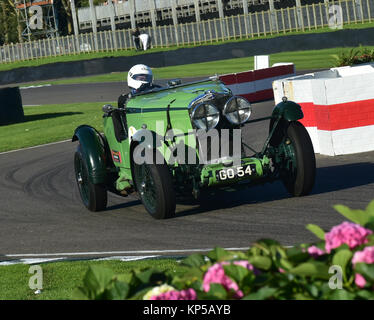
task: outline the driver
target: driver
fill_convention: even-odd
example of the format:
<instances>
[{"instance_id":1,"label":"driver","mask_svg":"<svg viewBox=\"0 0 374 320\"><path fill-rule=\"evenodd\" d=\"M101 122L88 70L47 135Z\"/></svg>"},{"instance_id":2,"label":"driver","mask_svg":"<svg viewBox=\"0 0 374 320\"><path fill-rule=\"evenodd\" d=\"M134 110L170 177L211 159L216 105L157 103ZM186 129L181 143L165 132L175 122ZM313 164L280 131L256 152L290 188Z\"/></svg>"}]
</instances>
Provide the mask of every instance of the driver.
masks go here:
<instances>
[{"instance_id":1,"label":"driver","mask_svg":"<svg viewBox=\"0 0 374 320\"><path fill-rule=\"evenodd\" d=\"M147 91L156 88L160 87L160 86L153 84L153 74L151 68L143 64L139 64L134 66L129 70L127 79L127 83L130 90L130 94L123 94L119 97L118 102L118 108L125 108L127 100L131 97L130 96L138 93Z\"/></svg>"}]
</instances>

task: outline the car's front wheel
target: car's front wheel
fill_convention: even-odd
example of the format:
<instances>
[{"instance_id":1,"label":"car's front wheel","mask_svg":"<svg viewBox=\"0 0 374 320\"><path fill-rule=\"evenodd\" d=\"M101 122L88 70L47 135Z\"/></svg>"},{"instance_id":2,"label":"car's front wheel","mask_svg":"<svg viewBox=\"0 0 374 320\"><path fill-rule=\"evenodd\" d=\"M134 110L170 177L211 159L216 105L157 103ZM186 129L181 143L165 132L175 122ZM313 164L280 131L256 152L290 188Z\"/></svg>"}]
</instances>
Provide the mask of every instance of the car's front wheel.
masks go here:
<instances>
[{"instance_id":1,"label":"car's front wheel","mask_svg":"<svg viewBox=\"0 0 374 320\"><path fill-rule=\"evenodd\" d=\"M90 181L87 165L84 159L80 145L78 145L74 158L75 176L81 198L83 203L88 210L93 211L101 211L105 209L107 205L107 191L104 185L94 184Z\"/></svg>"},{"instance_id":2,"label":"car's front wheel","mask_svg":"<svg viewBox=\"0 0 374 320\"><path fill-rule=\"evenodd\" d=\"M291 121L283 132L282 137L278 137L280 141L281 141L277 147L277 153L275 162L279 170L280 177L289 193L294 196L303 196L308 194L311 192L315 182L316 166L315 156L313 146L309 134L303 125L297 121Z\"/></svg>"},{"instance_id":3,"label":"car's front wheel","mask_svg":"<svg viewBox=\"0 0 374 320\"><path fill-rule=\"evenodd\" d=\"M133 166L133 172L136 188L143 204L149 214L156 219L164 219L173 217L175 215L176 205L176 198L173 186L171 174L166 164L149 164L145 163L141 164L136 164L134 161Z\"/></svg>"}]
</instances>

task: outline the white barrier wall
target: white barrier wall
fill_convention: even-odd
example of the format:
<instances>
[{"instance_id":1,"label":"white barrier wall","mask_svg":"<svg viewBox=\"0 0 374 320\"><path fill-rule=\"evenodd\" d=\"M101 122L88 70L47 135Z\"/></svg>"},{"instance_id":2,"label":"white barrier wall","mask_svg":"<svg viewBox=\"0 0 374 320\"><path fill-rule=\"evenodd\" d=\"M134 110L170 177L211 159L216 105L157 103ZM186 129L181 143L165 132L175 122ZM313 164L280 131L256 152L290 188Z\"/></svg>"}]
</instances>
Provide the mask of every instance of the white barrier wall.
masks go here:
<instances>
[{"instance_id":1,"label":"white barrier wall","mask_svg":"<svg viewBox=\"0 0 374 320\"><path fill-rule=\"evenodd\" d=\"M333 68L327 71L313 73L275 81L273 83L274 98L276 103L280 102L283 96L300 104L304 113L304 117L301 121L307 129L311 137L315 152L327 155L340 155L370 151L374 150L374 63L351 67Z\"/></svg>"}]
</instances>

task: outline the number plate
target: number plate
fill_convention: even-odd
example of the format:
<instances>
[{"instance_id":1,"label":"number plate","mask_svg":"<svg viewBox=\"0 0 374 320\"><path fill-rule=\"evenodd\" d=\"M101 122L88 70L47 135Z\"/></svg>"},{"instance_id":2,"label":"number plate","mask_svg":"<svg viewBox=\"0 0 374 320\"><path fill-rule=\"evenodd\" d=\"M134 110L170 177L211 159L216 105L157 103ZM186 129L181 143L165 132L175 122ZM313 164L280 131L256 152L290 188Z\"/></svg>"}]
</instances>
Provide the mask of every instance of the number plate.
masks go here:
<instances>
[{"instance_id":1,"label":"number plate","mask_svg":"<svg viewBox=\"0 0 374 320\"><path fill-rule=\"evenodd\" d=\"M256 165L254 164L250 164L248 165L242 166L224 169L217 171L216 172L216 176L218 181L224 181L239 178L248 177L254 174L256 174Z\"/></svg>"}]
</instances>

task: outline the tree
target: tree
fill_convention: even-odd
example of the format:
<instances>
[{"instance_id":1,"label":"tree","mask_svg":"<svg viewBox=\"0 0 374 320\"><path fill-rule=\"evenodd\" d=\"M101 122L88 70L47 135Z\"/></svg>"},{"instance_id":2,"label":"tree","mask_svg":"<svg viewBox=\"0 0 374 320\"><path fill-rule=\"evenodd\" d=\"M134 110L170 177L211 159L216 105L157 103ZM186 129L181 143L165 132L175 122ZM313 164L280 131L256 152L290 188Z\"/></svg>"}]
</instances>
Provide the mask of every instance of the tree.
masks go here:
<instances>
[{"instance_id":1,"label":"tree","mask_svg":"<svg viewBox=\"0 0 374 320\"><path fill-rule=\"evenodd\" d=\"M16 2L18 2L19 1L11 0L3 0L5 1L9 4L8 5L11 10L11 11L16 18L17 26L17 30L18 40L19 42L23 42L22 31L24 26L21 25L20 12L16 7Z\"/></svg>"},{"instance_id":2,"label":"tree","mask_svg":"<svg viewBox=\"0 0 374 320\"><path fill-rule=\"evenodd\" d=\"M60 25L61 23L60 29L64 29L62 27L62 25L65 25L66 28L64 28L66 31L62 33L71 34L73 33L72 20L72 14L71 9L70 0L60 0L62 7L63 10L60 11L61 16L60 17Z\"/></svg>"},{"instance_id":3,"label":"tree","mask_svg":"<svg viewBox=\"0 0 374 320\"><path fill-rule=\"evenodd\" d=\"M1 0L0 3L0 38L3 43L17 42L22 36L22 27L18 26L17 14L13 0Z\"/></svg>"},{"instance_id":4,"label":"tree","mask_svg":"<svg viewBox=\"0 0 374 320\"><path fill-rule=\"evenodd\" d=\"M61 33L65 35L68 34L72 34L74 30L73 29L73 19L70 0L58 0L54 3L59 6L58 10L59 14L59 18L60 24L59 28ZM76 7L78 8L85 7L89 6L89 0L75 0ZM94 0L94 4L97 5L101 4L105 2L105 0Z\"/></svg>"}]
</instances>

